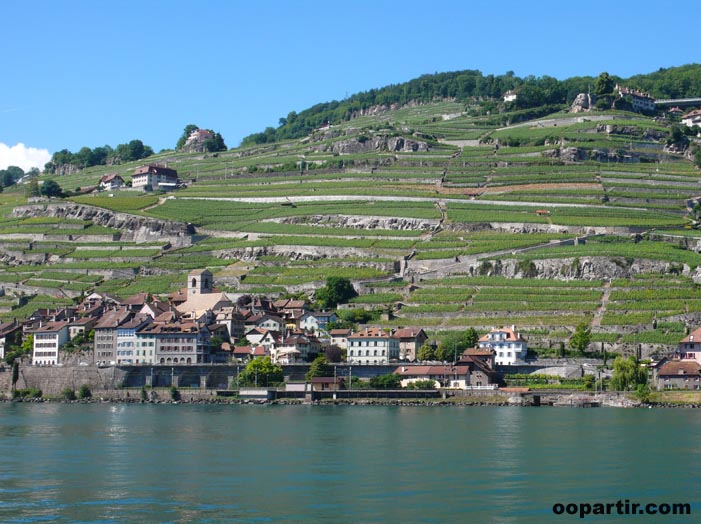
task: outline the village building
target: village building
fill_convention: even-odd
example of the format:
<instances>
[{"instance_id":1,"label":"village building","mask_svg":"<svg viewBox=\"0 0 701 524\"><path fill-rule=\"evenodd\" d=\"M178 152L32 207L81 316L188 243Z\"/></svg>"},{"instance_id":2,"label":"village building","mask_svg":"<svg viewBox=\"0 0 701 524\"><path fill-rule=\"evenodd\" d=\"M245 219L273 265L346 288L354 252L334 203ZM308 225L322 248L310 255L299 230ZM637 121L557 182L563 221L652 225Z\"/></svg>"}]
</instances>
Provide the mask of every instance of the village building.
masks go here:
<instances>
[{"instance_id":1,"label":"village building","mask_svg":"<svg viewBox=\"0 0 701 524\"><path fill-rule=\"evenodd\" d=\"M196 129L190 133L190 134L186 140L182 150L189 152L205 152L205 142L214 138L214 134L211 130L203 129Z\"/></svg>"},{"instance_id":2,"label":"village building","mask_svg":"<svg viewBox=\"0 0 701 524\"><path fill-rule=\"evenodd\" d=\"M108 174L101 177L100 182L98 186L100 190L116 190L126 185L124 179L118 174Z\"/></svg>"},{"instance_id":3,"label":"village building","mask_svg":"<svg viewBox=\"0 0 701 524\"><path fill-rule=\"evenodd\" d=\"M401 328L394 331L393 335L399 339L399 357L401 360L416 361L418 350L428 339L428 337L423 329L419 328L410 327L408 328Z\"/></svg>"},{"instance_id":4,"label":"village building","mask_svg":"<svg viewBox=\"0 0 701 524\"><path fill-rule=\"evenodd\" d=\"M641 91L624 87L617 84L614 91L618 92L620 98L625 98L629 100L634 111L639 112L651 112L655 111L655 99L648 93Z\"/></svg>"},{"instance_id":5,"label":"village building","mask_svg":"<svg viewBox=\"0 0 701 524\"><path fill-rule=\"evenodd\" d=\"M336 322L338 318L335 312L327 312L307 312L299 319L298 326L300 329L313 332L318 334L321 331L326 331L327 327L330 322Z\"/></svg>"},{"instance_id":6,"label":"village building","mask_svg":"<svg viewBox=\"0 0 701 524\"><path fill-rule=\"evenodd\" d=\"M244 319L243 315L233 306L226 306L221 308L216 312L215 321L226 326L228 333L228 338L233 341L238 340L243 337L245 332Z\"/></svg>"},{"instance_id":7,"label":"village building","mask_svg":"<svg viewBox=\"0 0 701 524\"><path fill-rule=\"evenodd\" d=\"M207 327L191 321L179 321L170 323L151 323L141 328L137 333L137 347L144 349L144 343L148 344L147 349L153 348L154 356L154 363L161 364L196 364L210 362L210 333Z\"/></svg>"},{"instance_id":8,"label":"village building","mask_svg":"<svg viewBox=\"0 0 701 524\"><path fill-rule=\"evenodd\" d=\"M682 124L688 127L698 126L701 127L701 110L695 110L683 115L681 118L681 124Z\"/></svg>"},{"instance_id":9,"label":"village building","mask_svg":"<svg viewBox=\"0 0 701 524\"><path fill-rule=\"evenodd\" d=\"M147 315L138 315L134 317L118 326L116 342L117 346L116 353L116 364L138 364L153 363L153 351L145 348L137 348L137 331L149 323L153 320Z\"/></svg>"},{"instance_id":10,"label":"village building","mask_svg":"<svg viewBox=\"0 0 701 524\"><path fill-rule=\"evenodd\" d=\"M173 169L153 164L136 168L132 177L132 188L141 188L145 190L164 190L175 189L180 182L177 171Z\"/></svg>"},{"instance_id":11,"label":"village building","mask_svg":"<svg viewBox=\"0 0 701 524\"><path fill-rule=\"evenodd\" d=\"M493 328L490 332L479 339L479 349L495 350L495 361L496 365L513 365L525 363L525 359L527 352L527 342L516 331L513 325L511 328Z\"/></svg>"},{"instance_id":12,"label":"village building","mask_svg":"<svg viewBox=\"0 0 701 524\"><path fill-rule=\"evenodd\" d=\"M191 271L188 276L187 299L174 307L182 315L193 321L198 321L207 324L211 323L215 319L214 311L219 310L224 307L230 307L233 305L231 301L225 293L216 292L213 286L213 275L208 269Z\"/></svg>"},{"instance_id":13,"label":"village building","mask_svg":"<svg viewBox=\"0 0 701 524\"><path fill-rule=\"evenodd\" d=\"M344 350L348 348L348 338L352 333L352 329L333 329L328 332L331 338L331 345L334 345Z\"/></svg>"},{"instance_id":14,"label":"village building","mask_svg":"<svg viewBox=\"0 0 701 524\"><path fill-rule=\"evenodd\" d=\"M382 329L374 327L368 327L362 331L348 337L348 347L347 360L349 364L372 365L380 365L387 364L399 358L399 339L394 336L383 331Z\"/></svg>"},{"instance_id":15,"label":"village building","mask_svg":"<svg viewBox=\"0 0 701 524\"><path fill-rule=\"evenodd\" d=\"M516 92L512 90L508 90L503 96L503 101L506 103L510 102L514 102L516 100L518 96Z\"/></svg>"},{"instance_id":16,"label":"village building","mask_svg":"<svg viewBox=\"0 0 701 524\"><path fill-rule=\"evenodd\" d=\"M684 361L676 360L671 360L662 365L656 372L657 380L657 390L669 389L690 390L697 390L701 389L701 364L695 361L689 360Z\"/></svg>"},{"instance_id":17,"label":"village building","mask_svg":"<svg viewBox=\"0 0 701 524\"><path fill-rule=\"evenodd\" d=\"M59 348L69 341L69 331L68 327L69 321L64 320L44 323L32 332L34 340L33 342L32 365L39 366L53 366L59 364Z\"/></svg>"},{"instance_id":18,"label":"village building","mask_svg":"<svg viewBox=\"0 0 701 524\"><path fill-rule=\"evenodd\" d=\"M0 323L0 359L5 359L8 348L13 345L20 345L22 338L22 325L15 319L10 322Z\"/></svg>"},{"instance_id":19,"label":"village building","mask_svg":"<svg viewBox=\"0 0 701 524\"><path fill-rule=\"evenodd\" d=\"M434 388L445 388L466 389L470 384L470 370L468 366L464 365L458 365L454 366L450 365L414 365L410 366L400 366L393 372L401 377L401 387L408 387L413 382L430 380L434 382Z\"/></svg>"},{"instance_id":20,"label":"village building","mask_svg":"<svg viewBox=\"0 0 701 524\"><path fill-rule=\"evenodd\" d=\"M94 326L94 348L93 353L94 363L100 365L107 365L116 363L117 341L117 337L118 327L133 317L133 313L129 311L125 306L119 309L106 311Z\"/></svg>"},{"instance_id":21,"label":"village building","mask_svg":"<svg viewBox=\"0 0 701 524\"><path fill-rule=\"evenodd\" d=\"M701 364L701 328L698 328L691 332L679 342L674 355L675 359L682 360L693 360Z\"/></svg>"}]
</instances>

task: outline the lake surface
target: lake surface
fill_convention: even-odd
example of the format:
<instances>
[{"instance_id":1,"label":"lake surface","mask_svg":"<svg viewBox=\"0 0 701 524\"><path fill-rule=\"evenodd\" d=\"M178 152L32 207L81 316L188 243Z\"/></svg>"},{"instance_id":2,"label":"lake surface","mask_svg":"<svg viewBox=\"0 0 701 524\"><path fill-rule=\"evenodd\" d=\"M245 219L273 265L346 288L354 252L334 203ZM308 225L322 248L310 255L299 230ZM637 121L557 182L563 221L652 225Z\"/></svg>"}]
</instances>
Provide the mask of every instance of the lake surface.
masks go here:
<instances>
[{"instance_id":1,"label":"lake surface","mask_svg":"<svg viewBox=\"0 0 701 524\"><path fill-rule=\"evenodd\" d=\"M686 522L701 522L701 410L684 409L579 409L565 408L216 405L28 404L0 403L0 522L103 523L397 523ZM620 499L643 503L690 503L691 516L591 516L553 515L553 504L615 502Z\"/></svg>"}]
</instances>

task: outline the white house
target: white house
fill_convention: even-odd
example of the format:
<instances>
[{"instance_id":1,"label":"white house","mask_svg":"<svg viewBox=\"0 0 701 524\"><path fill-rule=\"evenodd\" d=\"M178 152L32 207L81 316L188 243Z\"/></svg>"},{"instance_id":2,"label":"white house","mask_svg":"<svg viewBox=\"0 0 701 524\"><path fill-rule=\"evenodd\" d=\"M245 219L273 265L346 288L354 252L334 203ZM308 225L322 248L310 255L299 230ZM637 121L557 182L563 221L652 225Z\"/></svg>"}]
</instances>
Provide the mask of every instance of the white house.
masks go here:
<instances>
[{"instance_id":1,"label":"white house","mask_svg":"<svg viewBox=\"0 0 701 524\"><path fill-rule=\"evenodd\" d=\"M154 190L161 189L172 189L176 187L179 182L178 174L176 170L152 164L151 165L143 166L136 168L132 176L132 188L141 188Z\"/></svg>"},{"instance_id":2,"label":"white house","mask_svg":"<svg viewBox=\"0 0 701 524\"><path fill-rule=\"evenodd\" d=\"M64 344L69 341L69 336L68 321L46 322L31 333L34 337L33 347L32 364L44 366L49 365L55 365L59 363L59 348Z\"/></svg>"},{"instance_id":3,"label":"white house","mask_svg":"<svg viewBox=\"0 0 701 524\"><path fill-rule=\"evenodd\" d=\"M503 100L505 103L508 102L512 102L516 100L517 98L517 93L512 90L508 90L503 96Z\"/></svg>"},{"instance_id":4,"label":"white house","mask_svg":"<svg viewBox=\"0 0 701 524\"><path fill-rule=\"evenodd\" d=\"M701 110L694 110L686 114L681 117L681 124L682 124L688 127L692 127L695 125L701 127Z\"/></svg>"},{"instance_id":5,"label":"white house","mask_svg":"<svg viewBox=\"0 0 701 524\"><path fill-rule=\"evenodd\" d=\"M527 351L527 342L516 331L513 325L511 329L507 328L494 328L490 332L479 339L479 345L480 349L493 349L495 352L495 363L498 365L511 365L525 363L525 358Z\"/></svg>"},{"instance_id":6,"label":"white house","mask_svg":"<svg viewBox=\"0 0 701 524\"><path fill-rule=\"evenodd\" d=\"M124 186L125 182L119 174L114 173L112 174L105 175L100 179L99 188L102 190L113 190L118 189Z\"/></svg>"},{"instance_id":7,"label":"white house","mask_svg":"<svg viewBox=\"0 0 701 524\"><path fill-rule=\"evenodd\" d=\"M145 314L135 317L117 327L117 343L116 360L117 364L150 363L154 363L154 353L152 347L148 352L145 348L142 352L141 347L137 350L137 337L136 332L151 321L151 317Z\"/></svg>"},{"instance_id":8,"label":"white house","mask_svg":"<svg viewBox=\"0 0 701 524\"><path fill-rule=\"evenodd\" d=\"M335 345L342 349L348 349L348 338L353 332L349 329L333 329L328 332L331 338L331 345Z\"/></svg>"},{"instance_id":9,"label":"white house","mask_svg":"<svg viewBox=\"0 0 701 524\"><path fill-rule=\"evenodd\" d=\"M376 365L389 364L391 361L399 358L399 339L392 335L388 334L381 329L369 327L360 332L349 336L348 341L347 360L349 364Z\"/></svg>"}]
</instances>

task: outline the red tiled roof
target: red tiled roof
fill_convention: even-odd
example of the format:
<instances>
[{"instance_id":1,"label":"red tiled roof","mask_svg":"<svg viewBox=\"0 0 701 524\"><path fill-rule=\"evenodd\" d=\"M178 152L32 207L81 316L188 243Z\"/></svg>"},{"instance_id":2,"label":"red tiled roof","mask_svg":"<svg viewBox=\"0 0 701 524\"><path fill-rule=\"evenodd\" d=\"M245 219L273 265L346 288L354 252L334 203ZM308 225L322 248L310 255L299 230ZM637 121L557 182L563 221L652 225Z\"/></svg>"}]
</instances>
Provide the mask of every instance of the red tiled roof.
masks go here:
<instances>
[{"instance_id":1,"label":"red tiled roof","mask_svg":"<svg viewBox=\"0 0 701 524\"><path fill-rule=\"evenodd\" d=\"M688 360L686 361L671 361L664 364L660 369L657 376L697 376L701 375L701 365L695 361Z\"/></svg>"},{"instance_id":2,"label":"red tiled roof","mask_svg":"<svg viewBox=\"0 0 701 524\"><path fill-rule=\"evenodd\" d=\"M685 338L680 341L680 343L684 343L701 342L701 327L689 333Z\"/></svg>"},{"instance_id":3,"label":"red tiled roof","mask_svg":"<svg viewBox=\"0 0 701 524\"><path fill-rule=\"evenodd\" d=\"M380 328L373 327L369 327L358 333L352 335L347 338L357 339L364 338L397 338L388 334Z\"/></svg>"},{"instance_id":4,"label":"red tiled roof","mask_svg":"<svg viewBox=\"0 0 701 524\"><path fill-rule=\"evenodd\" d=\"M420 328L413 328L404 328L398 329L393 333L395 337L402 338L415 338L419 336L424 330ZM424 334L425 337L425 333Z\"/></svg>"}]
</instances>

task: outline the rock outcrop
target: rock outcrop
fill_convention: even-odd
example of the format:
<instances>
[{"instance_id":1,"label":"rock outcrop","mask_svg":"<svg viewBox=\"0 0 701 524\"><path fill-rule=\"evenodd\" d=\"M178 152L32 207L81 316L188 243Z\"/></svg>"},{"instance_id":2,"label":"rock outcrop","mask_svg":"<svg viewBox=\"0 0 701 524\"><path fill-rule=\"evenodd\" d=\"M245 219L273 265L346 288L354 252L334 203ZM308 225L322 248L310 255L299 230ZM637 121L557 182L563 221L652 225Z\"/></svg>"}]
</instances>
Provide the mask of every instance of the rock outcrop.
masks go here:
<instances>
[{"instance_id":1,"label":"rock outcrop","mask_svg":"<svg viewBox=\"0 0 701 524\"><path fill-rule=\"evenodd\" d=\"M311 146L309 150L320 152L330 151L335 154L355 154L384 151L391 152L407 152L428 151L429 147L426 142L397 136L392 136L379 134L368 137L363 135L334 142L329 145L323 143Z\"/></svg>"},{"instance_id":2,"label":"rock outcrop","mask_svg":"<svg viewBox=\"0 0 701 524\"><path fill-rule=\"evenodd\" d=\"M591 110L593 105L592 102L592 98L589 94L585 93L581 93L577 95L570 108L570 112L573 113L587 112Z\"/></svg>"},{"instance_id":3,"label":"rock outcrop","mask_svg":"<svg viewBox=\"0 0 701 524\"><path fill-rule=\"evenodd\" d=\"M161 220L107 210L102 208L77 204L69 202L60 202L47 204L20 206L13 209L13 216L17 218L42 217L51 217L73 219L89 220L98 225L118 229L121 233L121 240L139 243L168 241L175 247L185 247L191 245L192 236L195 232L194 225L177 222Z\"/></svg>"}]
</instances>

